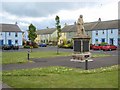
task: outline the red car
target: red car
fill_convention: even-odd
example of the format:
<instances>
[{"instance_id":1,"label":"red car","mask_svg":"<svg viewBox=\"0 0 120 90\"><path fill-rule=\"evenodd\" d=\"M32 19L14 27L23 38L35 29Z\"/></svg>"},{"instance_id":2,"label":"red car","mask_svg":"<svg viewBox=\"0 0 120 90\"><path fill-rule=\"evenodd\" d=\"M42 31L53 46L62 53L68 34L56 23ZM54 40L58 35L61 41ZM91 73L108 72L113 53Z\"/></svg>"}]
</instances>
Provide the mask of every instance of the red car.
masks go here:
<instances>
[{"instance_id":1,"label":"red car","mask_svg":"<svg viewBox=\"0 0 120 90\"><path fill-rule=\"evenodd\" d=\"M109 51L113 50L116 50L117 48L117 46L113 45L104 45L106 46L102 46L102 50L104 51L111 50Z\"/></svg>"},{"instance_id":2,"label":"red car","mask_svg":"<svg viewBox=\"0 0 120 90\"><path fill-rule=\"evenodd\" d=\"M92 49L94 45L92 44L90 44L90 49Z\"/></svg>"},{"instance_id":3,"label":"red car","mask_svg":"<svg viewBox=\"0 0 120 90\"><path fill-rule=\"evenodd\" d=\"M103 46L99 45L101 44L97 44L91 47L93 48L91 49L96 50L101 50Z\"/></svg>"}]
</instances>

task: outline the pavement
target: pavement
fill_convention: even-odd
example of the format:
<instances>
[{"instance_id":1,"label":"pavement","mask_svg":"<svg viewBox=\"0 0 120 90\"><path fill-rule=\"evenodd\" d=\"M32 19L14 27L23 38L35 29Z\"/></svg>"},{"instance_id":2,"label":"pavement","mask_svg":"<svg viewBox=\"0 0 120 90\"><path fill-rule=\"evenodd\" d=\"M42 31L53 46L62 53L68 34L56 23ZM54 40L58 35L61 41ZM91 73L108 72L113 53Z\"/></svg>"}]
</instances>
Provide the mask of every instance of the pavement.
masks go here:
<instances>
[{"instance_id":1,"label":"pavement","mask_svg":"<svg viewBox=\"0 0 120 90\"><path fill-rule=\"evenodd\" d=\"M2 70L10 70L21 69L36 68L40 67L55 66L63 66L67 67L78 68L85 69L85 62L73 62L69 60L73 57L69 56L60 57L62 56L58 57L46 58L31 58L31 60L35 62L32 63L30 62L22 64L12 64L2 65ZM118 64L118 57L116 56L106 56L108 57L96 58L92 58L93 60L92 62L88 62L88 67L89 69L93 69L97 68L110 66Z\"/></svg>"}]
</instances>

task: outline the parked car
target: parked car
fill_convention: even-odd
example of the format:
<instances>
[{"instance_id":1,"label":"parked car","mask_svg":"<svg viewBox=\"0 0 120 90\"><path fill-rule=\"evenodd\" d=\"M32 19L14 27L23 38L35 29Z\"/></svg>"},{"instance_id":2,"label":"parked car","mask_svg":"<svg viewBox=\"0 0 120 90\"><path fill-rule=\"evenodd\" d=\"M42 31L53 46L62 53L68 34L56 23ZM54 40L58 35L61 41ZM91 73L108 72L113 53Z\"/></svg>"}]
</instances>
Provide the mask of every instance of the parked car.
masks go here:
<instances>
[{"instance_id":1,"label":"parked car","mask_svg":"<svg viewBox=\"0 0 120 90\"><path fill-rule=\"evenodd\" d=\"M19 48L19 46L17 45L13 45L12 48L14 50L18 50Z\"/></svg>"},{"instance_id":2,"label":"parked car","mask_svg":"<svg viewBox=\"0 0 120 90\"><path fill-rule=\"evenodd\" d=\"M48 45L44 43L43 43L38 46L42 47L46 47Z\"/></svg>"},{"instance_id":3,"label":"parked car","mask_svg":"<svg viewBox=\"0 0 120 90\"><path fill-rule=\"evenodd\" d=\"M95 44L97 45L93 45L92 48L94 50L101 50L103 46L99 45L101 44Z\"/></svg>"},{"instance_id":4,"label":"parked car","mask_svg":"<svg viewBox=\"0 0 120 90\"><path fill-rule=\"evenodd\" d=\"M94 44L90 44L90 49L93 49Z\"/></svg>"},{"instance_id":5,"label":"parked car","mask_svg":"<svg viewBox=\"0 0 120 90\"><path fill-rule=\"evenodd\" d=\"M2 50L8 50L12 49L12 46L5 44L7 45L3 45L2 48Z\"/></svg>"},{"instance_id":6,"label":"parked car","mask_svg":"<svg viewBox=\"0 0 120 90\"><path fill-rule=\"evenodd\" d=\"M117 46L113 45L106 45L102 47L103 52L104 51L106 51L111 50L109 51L113 50L116 50L117 48Z\"/></svg>"},{"instance_id":7,"label":"parked car","mask_svg":"<svg viewBox=\"0 0 120 90\"><path fill-rule=\"evenodd\" d=\"M13 49L14 50L18 50L19 48L19 46L17 45L3 45L2 48L2 50L9 50Z\"/></svg>"}]
</instances>

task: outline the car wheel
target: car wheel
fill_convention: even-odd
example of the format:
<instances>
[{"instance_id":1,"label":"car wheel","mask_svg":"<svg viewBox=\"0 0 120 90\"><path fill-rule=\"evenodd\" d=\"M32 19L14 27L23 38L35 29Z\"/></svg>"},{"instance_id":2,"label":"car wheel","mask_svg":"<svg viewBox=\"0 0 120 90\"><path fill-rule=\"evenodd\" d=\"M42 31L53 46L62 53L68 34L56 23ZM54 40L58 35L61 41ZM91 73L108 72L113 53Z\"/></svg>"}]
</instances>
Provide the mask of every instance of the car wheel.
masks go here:
<instances>
[{"instance_id":1,"label":"car wheel","mask_svg":"<svg viewBox=\"0 0 120 90\"><path fill-rule=\"evenodd\" d=\"M112 51L112 49L109 50Z\"/></svg>"}]
</instances>

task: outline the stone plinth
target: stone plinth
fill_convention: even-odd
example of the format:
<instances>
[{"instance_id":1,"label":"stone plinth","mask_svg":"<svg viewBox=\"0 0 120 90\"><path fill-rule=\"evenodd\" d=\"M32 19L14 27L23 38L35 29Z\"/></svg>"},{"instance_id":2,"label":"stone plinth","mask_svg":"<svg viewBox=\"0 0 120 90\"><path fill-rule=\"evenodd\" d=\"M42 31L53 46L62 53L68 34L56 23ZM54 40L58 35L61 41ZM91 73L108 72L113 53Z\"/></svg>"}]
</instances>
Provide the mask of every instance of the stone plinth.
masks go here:
<instances>
[{"instance_id":1,"label":"stone plinth","mask_svg":"<svg viewBox=\"0 0 120 90\"><path fill-rule=\"evenodd\" d=\"M91 56L92 56L90 52L86 52L84 53L78 53L80 54L76 53L72 54L72 58L71 61L84 62L86 61L84 60L93 61L91 58Z\"/></svg>"},{"instance_id":2,"label":"stone plinth","mask_svg":"<svg viewBox=\"0 0 120 90\"><path fill-rule=\"evenodd\" d=\"M73 45L74 54L73 52L71 61L73 61L84 62L85 60L92 61L91 58L91 53L89 52L90 50L90 44L89 40L90 42L90 37L88 36L82 35L84 36L77 36L73 38L74 42L74 47Z\"/></svg>"},{"instance_id":3,"label":"stone plinth","mask_svg":"<svg viewBox=\"0 0 120 90\"><path fill-rule=\"evenodd\" d=\"M75 37L73 38L74 42L74 47L73 45L74 52L89 52L90 50L90 42L89 44L90 38L89 37L87 38Z\"/></svg>"}]
</instances>

